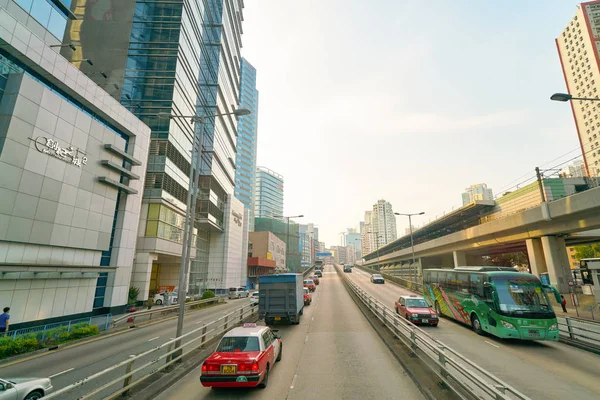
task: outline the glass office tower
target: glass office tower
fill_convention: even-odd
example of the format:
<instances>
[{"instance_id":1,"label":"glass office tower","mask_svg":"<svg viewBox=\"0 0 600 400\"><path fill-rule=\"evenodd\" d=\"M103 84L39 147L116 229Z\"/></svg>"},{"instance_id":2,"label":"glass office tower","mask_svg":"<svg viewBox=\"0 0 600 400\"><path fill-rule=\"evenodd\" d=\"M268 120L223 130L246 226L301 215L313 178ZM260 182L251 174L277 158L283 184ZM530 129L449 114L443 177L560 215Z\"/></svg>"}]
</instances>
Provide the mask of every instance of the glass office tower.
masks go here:
<instances>
[{"instance_id":1,"label":"glass office tower","mask_svg":"<svg viewBox=\"0 0 600 400\"><path fill-rule=\"evenodd\" d=\"M249 230L254 231L254 187L257 156L257 128L258 106L258 91L256 88L256 70L246 59L242 58L241 67L241 82L240 105L244 108L249 109L252 113L239 119L238 127L237 150L235 181L235 196L244 204L245 208L249 210Z\"/></svg>"},{"instance_id":2,"label":"glass office tower","mask_svg":"<svg viewBox=\"0 0 600 400\"><path fill-rule=\"evenodd\" d=\"M195 236L189 280L191 294L199 294L205 288L220 290L245 283L245 263L243 259L243 204L234 197L237 127L236 117L208 117L203 127L192 124L189 119L161 119L156 115L163 113L181 116L206 115L231 112L239 108L242 10L243 4L236 0L177 0L160 2L147 0L98 1L72 0L71 10L79 19L69 24L64 44L76 44L76 52L64 47L63 53L81 61L78 66L152 129L140 227L132 284L140 288L145 298L161 288L173 288L178 284L179 268L191 162L192 139L196 130L202 130L201 191L196 207Z\"/></svg>"}]
</instances>

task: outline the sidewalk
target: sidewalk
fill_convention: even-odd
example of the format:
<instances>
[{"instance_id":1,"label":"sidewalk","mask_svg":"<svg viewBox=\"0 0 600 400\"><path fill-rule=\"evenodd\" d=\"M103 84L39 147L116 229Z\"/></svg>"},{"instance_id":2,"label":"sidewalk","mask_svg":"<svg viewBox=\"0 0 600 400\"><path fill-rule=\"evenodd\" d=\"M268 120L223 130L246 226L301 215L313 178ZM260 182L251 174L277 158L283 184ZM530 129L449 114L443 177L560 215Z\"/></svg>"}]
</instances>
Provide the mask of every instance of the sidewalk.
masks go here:
<instances>
[{"instance_id":1,"label":"sidewalk","mask_svg":"<svg viewBox=\"0 0 600 400\"><path fill-rule=\"evenodd\" d=\"M593 296L578 295L579 305L576 310L570 294L563 294L567 302L566 308L568 313L563 312L560 304L555 302L554 298L551 298L554 310L557 316L584 319L600 323L600 309Z\"/></svg>"}]
</instances>

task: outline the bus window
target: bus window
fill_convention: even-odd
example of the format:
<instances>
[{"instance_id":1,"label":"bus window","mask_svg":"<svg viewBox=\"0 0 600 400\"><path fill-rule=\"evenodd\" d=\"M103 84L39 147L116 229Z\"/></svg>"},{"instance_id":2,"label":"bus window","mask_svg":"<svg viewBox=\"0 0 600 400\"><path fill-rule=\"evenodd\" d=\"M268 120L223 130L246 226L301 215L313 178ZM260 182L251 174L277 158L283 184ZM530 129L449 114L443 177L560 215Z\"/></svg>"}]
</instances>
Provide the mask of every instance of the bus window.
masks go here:
<instances>
[{"instance_id":1,"label":"bus window","mask_svg":"<svg viewBox=\"0 0 600 400\"><path fill-rule=\"evenodd\" d=\"M457 285L457 289L462 292L465 293L469 293L469 274L465 273L457 273L457 277L456 279Z\"/></svg>"},{"instance_id":2,"label":"bus window","mask_svg":"<svg viewBox=\"0 0 600 400\"><path fill-rule=\"evenodd\" d=\"M452 272L447 272L445 273L446 277L446 288L450 290L455 290L457 289L456 280L456 273Z\"/></svg>"},{"instance_id":3,"label":"bus window","mask_svg":"<svg viewBox=\"0 0 600 400\"><path fill-rule=\"evenodd\" d=\"M484 297L483 282L483 276L479 274L470 274L470 292L471 294L475 294L481 297Z\"/></svg>"},{"instance_id":4,"label":"bus window","mask_svg":"<svg viewBox=\"0 0 600 400\"><path fill-rule=\"evenodd\" d=\"M429 275L428 282L435 284L438 284L438 272L436 271L429 271L428 274Z\"/></svg>"}]
</instances>

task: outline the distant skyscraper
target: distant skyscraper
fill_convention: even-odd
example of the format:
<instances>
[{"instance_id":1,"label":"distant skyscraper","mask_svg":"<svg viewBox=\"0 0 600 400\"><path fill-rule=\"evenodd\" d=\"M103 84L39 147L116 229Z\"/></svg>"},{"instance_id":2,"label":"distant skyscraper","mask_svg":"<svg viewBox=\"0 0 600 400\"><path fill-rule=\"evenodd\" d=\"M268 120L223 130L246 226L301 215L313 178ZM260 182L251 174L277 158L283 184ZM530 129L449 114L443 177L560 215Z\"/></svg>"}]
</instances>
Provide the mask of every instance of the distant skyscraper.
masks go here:
<instances>
[{"instance_id":1,"label":"distant skyscraper","mask_svg":"<svg viewBox=\"0 0 600 400\"><path fill-rule=\"evenodd\" d=\"M384 200L379 200L375 205L374 203L371 218L371 241L372 251L380 247L397 239L396 221L392 206L390 203Z\"/></svg>"},{"instance_id":2,"label":"distant skyscraper","mask_svg":"<svg viewBox=\"0 0 600 400\"><path fill-rule=\"evenodd\" d=\"M371 230L372 229L371 220L372 211L366 211L365 213L364 220L361 224L361 229L360 233L361 237L361 246L362 256L370 253L374 250L371 239L372 235Z\"/></svg>"},{"instance_id":3,"label":"distant skyscraper","mask_svg":"<svg viewBox=\"0 0 600 400\"><path fill-rule=\"evenodd\" d=\"M574 178L587 176L585 167L585 163L581 160L576 160L571 164L562 169L559 176L566 178Z\"/></svg>"},{"instance_id":4,"label":"distant skyscraper","mask_svg":"<svg viewBox=\"0 0 600 400\"><path fill-rule=\"evenodd\" d=\"M282 176L267 168L259 166L256 170L254 193L254 214L255 218L272 218L283 215L283 199L284 181Z\"/></svg>"},{"instance_id":5,"label":"distant skyscraper","mask_svg":"<svg viewBox=\"0 0 600 400\"><path fill-rule=\"evenodd\" d=\"M238 121L237 153L236 160L235 185L235 197L239 199L250 212L250 223L249 230L254 231L254 189L256 170L257 144L258 91L256 88L256 69L244 58L242 58L241 66L240 107L245 108L251 111L250 115L240 117Z\"/></svg>"},{"instance_id":6,"label":"distant skyscraper","mask_svg":"<svg viewBox=\"0 0 600 400\"><path fill-rule=\"evenodd\" d=\"M462 193L462 199L463 205L468 204L476 200L494 200L492 189L488 189L487 185L484 183L481 184L476 184L472 185L468 188L466 188L464 193Z\"/></svg>"},{"instance_id":7,"label":"distant skyscraper","mask_svg":"<svg viewBox=\"0 0 600 400\"><path fill-rule=\"evenodd\" d=\"M568 92L575 97L596 98L600 95L600 68L598 56L598 49L600 34L600 1L589 1L578 6L576 13L556 41L558 51ZM587 101L570 101L583 157L588 174L593 177L600 176L600 151L596 151L599 147L600 122L596 119L600 110L597 102Z\"/></svg>"}]
</instances>

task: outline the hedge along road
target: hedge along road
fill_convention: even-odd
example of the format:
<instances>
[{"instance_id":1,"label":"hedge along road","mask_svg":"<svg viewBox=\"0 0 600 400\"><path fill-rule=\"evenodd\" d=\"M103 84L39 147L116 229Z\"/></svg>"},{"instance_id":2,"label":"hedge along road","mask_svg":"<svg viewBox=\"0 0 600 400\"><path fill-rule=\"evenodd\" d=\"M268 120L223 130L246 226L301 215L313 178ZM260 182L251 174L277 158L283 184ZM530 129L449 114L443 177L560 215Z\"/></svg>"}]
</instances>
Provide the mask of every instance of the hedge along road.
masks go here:
<instances>
[{"instance_id":1,"label":"hedge along road","mask_svg":"<svg viewBox=\"0 0 600 400\"><path fill-rule=\"evenodd\" d=\"M168 319L141 327L118 332L96 338L91 338L89 342L36 356L4 366L0 365L0 377L28 377L34 375L40 377L52 377L52 382L55 391L113 365L126 359L131 355L137 354L162 344L175 337L176 327L176 319ZM226 304L186 313L184 324L184 334L199 327L201 323L207 323L249 303L247 297L237 300L228 300ZM99 380L69 393L69 398L76 398L90 391L91 387L99 387L104 382ZM123 371L116 371L114 376L109 374L106 381L120 375Z\"/></svg>"}]
</instances>

